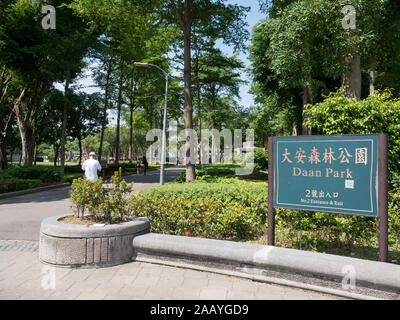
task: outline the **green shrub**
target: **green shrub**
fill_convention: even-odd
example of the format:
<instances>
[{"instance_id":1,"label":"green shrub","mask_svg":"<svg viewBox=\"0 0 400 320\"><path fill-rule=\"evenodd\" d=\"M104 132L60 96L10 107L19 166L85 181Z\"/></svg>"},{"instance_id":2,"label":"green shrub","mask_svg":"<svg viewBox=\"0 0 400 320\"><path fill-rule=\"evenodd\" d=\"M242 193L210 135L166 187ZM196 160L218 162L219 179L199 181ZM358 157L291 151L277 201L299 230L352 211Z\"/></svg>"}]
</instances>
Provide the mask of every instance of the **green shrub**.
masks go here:
<instances>
[{"instance_id":1,"label":"green shrub","mask_svg":"<svg viewBox=\"0 0 400 320\"><path fill-rule=\"evenodd\" d=\"M169 198L181 196L190 199L211 199L227 203L234 202L242 207L249 207L256 215L260 217L260 221L265 222L268 210L268 194L267 183L253 182L242 181L238 179L218 178L217 182L209 183L205 181L197 181L185 184L167 184L161 187L147 189L141 192L141 195L145 196L149 195Z\"/></svg>"},{"instance_id":2,"label":"green shrub","mask_svg":"<svg viewBox=\"0 0 400 320\"><path fill-rule=\"evenodd\" d=\"M134 215L148 217L151 222L151 228L152 232L185 236L183 235L188 235L196 237L202 237L218 239L229 239L242 240L254 238L257 234L258 228L260 224L260 218L252 211L250 207L243 207L238 203L204 198L189 199L184 196L170 197L166 197L158 195L141 195L131 198L130 205L131 210Z\"/></svg>"},{"instance_id":3,"label":"green shrub","mask_svg":"<svg viewBox=\"0 0 400 320\"><path fill-rule=\"evenodd\" d=\"M142 191L139 196L132 197L130 201L133 215L150 217L153 232L158 232L179 235L185 235L187 231L193 236L221 239L232 239L241 240L252 239L258 235L267 216L267 187L266 183L245 182L238 179L232 179L218 177L211 184L201 180L186 184L170 184ZM203 176L207 180L211 176Z\"/></svg>"},{"instance_id":4,"label":"green shrub","mask_svg":"<svg viewBox=\"0 0 400 320\"><path fill-rule=\"evenodd\" d=\"M20 179L10 178L6 179L4 178L0 178L0 193L5 193L18 191L32 189L37 188L41 186L43 182L41 180L37 179L24 179L26 180Z\"/></svg>"},{"instance_id":5,"label":"green shrub","mask_svg":"<svg viewBox=\"0 0 400 320\"><path fill-rule=\"evenodd\" d=\"M211 181L210 177L215 178L231 178L236 176L236 169L241 166L238 164L209 164L202 167L204 168L196 167L196 179L199 180ZM182 183L186 181L186 173L185 171L180 174L180 176L174 180L177 182Z\"/></svg>"},{"instance_id":6,"label":"green shrub","mask_svg":"<svg viewBox=\"0 0 400 320\"><path fill-rule=\"evenodd\" d=\"M290 247L298 249L311 249L319 244L324 243L337 248L347 246L374 247L378 247L378 236L379 220L371 217L351 216L328 213L303 212L292 210L276 209L277 214L276 219L277 233L281 241L282 241ZM388 207L389 233L389 246L400 249L400 195L390 193Z\"/></svg>"},{"instance_id":7,"label":"green shrub","mask_svg":"<svg viewBox=\"0 0 400 320\"><path fill-rule=\"evenodd\" d=\"M65 174L75 174L84 172L82 170L82 166L78 165L73 165L75 166L65 166L64 171Z\"/></svg>"},{"instance_id":8,"label":"green shrub","mask_svg":"<svg viewBox=\"0 0 400 320\"><path fill-rule=\"evenodd\" d=\"M80 172L82 173L72 173L66 174L62 177L61 178L61 182L66 183L71 183L76 179L80 178L84 176L84 173Z\"/></svg>"},{"instance_id":9,"label":"green shrub","mask_svg":"<svg viewBox=\"0 0 400 320\"><path fill-rule=\"evenodd\" d=\"M256 169L263 170L267 170L268 168L268 152L264 150L260 149L259 149L255 151L254 156L254 161L256 168Z\"/></svg>"},{"instance_id":10,"label":"green shrub","mask_svg":"<svg viewBox=\"0 0 400 320\"><path fill-rule=\"evenodd\" d=\"M39 179L46 183L51 182L60 182L61 180L59 169L54 167L39 166L35 167L34 166L30 167L15 167L7 169L1 176L5 178L28 179Z\"/></svg>"},{"instance_id":11,"label":"green shrub","mask_svg":"<svg viewBox=\"0 0 400 320\"><path fill-rule=\"evenodd\" d=\"M106 169L105 167L105 172L107 175L112 174L115 172L119 171L120 167L122 170L122 172L127 172L128 169L131 170L135 168L136 168L136 164L132 163L132 164L123 163L121 164L108 164Z\"/></svg>"},{"instance_id":12,"label":"green shrub","mask_svg":"<svg viewBox=\"0 0 400 320\"><path fill-rule=\"evenodd\" d=\"M355 134L370 134L387 133L389 141L389 171L391 174L396 173L400 173L400 164L398 160L400 152L400 99L394 99L389 91L372 95L361 101L351 98L345 98L343 88L337 92L333 92L321 103L316 104L312 106L307 106L305 113L308 119L308 125L313 128L315 133L330 135Z\"/></svg>"},{"instance_id":13,"label":"green shrub","mask_svg":"<svg viewBox=\"0 0 400 320\"><path fill-rule=\"evenodd\" d=\"M70 194L72 203L71 207L74 211L76 217L83 218L86 213L93 215L96 221L110 223L121 223L128 214L128 200L125 195L131 192L131 185L128 185L122 178L122 167L111 177L111 186L107 189L103 186L103 182L101 178L96 182L88 181L85 177L73 180L72 187Z\"/></svg>"}]
</instances>

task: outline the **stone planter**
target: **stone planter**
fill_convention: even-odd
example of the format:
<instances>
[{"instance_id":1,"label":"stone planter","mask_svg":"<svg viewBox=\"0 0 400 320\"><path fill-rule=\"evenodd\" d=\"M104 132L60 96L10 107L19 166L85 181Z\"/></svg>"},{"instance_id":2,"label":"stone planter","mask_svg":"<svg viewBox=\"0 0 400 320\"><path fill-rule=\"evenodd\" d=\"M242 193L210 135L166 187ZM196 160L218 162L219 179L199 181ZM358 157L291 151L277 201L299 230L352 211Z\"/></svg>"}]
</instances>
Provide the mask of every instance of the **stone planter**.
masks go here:
<instances>
[{"instance_id":1,"label":"stone planter","mask_svg":"<svg viewBox=\"0 0 400 320\"><path fill-rule=\"evenodd\" d=\"M131 221L120 224L110 225L106 225L102 227L89 227L82 225L67 224L58 221L66 216L57 216L44 219L41 224L39 250L39 260L45 263L59 266L70 267L105 267L117 265L131 261L133 254L133 246L132 241L135 236L144 234L149 232L150 228L149 220L145 218L132 218Z\"/></svg>"}]
</instances>

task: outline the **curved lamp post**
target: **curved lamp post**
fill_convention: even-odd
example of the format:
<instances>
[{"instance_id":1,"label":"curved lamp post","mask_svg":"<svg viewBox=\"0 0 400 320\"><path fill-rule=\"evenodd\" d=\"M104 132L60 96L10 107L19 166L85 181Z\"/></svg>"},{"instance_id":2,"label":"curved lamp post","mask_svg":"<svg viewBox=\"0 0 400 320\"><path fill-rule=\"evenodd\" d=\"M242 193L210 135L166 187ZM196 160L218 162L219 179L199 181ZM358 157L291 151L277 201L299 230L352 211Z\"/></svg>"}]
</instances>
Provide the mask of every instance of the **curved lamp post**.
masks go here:
<instances>
[{"instance_id":1,"label":"curved lamp post","mask_svg":"<svg viewBox=\"0 0 400 320\"><path fill-rule=\"evenodd\" d=\"M163 126L162 144L161 159L160 183L161 187L164 183L164 174L166 158L166 146L167 114L167 110L168 88L168 83L170 78L175 79L175 78L171 76L165 71L161 68L156 65L148 63L136 62L135 61L134 66L139 67L150 67L148 66L154 67L160 70L164 75L166 80L165 99L164 111Z\"/></svg>"}]
</instances>

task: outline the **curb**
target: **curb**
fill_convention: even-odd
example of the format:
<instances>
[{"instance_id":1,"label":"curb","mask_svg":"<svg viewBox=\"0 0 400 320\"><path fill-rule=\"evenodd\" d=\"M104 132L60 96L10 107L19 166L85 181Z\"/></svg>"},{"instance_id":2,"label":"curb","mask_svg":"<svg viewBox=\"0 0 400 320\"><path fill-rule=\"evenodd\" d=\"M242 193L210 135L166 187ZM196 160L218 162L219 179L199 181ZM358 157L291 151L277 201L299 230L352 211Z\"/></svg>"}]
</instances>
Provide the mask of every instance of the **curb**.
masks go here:
<instances>
[{"instance_id":1,"label":"curb","mask_svg":"<svg viewBox=\"0 0 400 320\"><path fill-rule=\"evenodd\" d=\"M61 188L66 187L72 185L69 183L63 183L65 184L60 184L49 186L39 188L24 190L13 192L2 194L0 194L0 200L25 195L37 193L44 191Z\"/></svg>"},{"instance_id":2,"label":"curb","mask_svg":"<svg viewBox=\"0 0 400 320\"><path fill-rule=\"evenodd\" d=\"M354 275L355 284L361 293L366 290L378 291L387 294L396 295L400 293L400 266L392 264L313 252L302 251L291 249L228 241L155 234L150 233L133 238L133 245L135 252L133 260L151 259L159 263L188 264L197 268L204 268L219 269L219 272L240 272L245 276L271 278L271 275L277 274L284 275L286 279L301 279L300 282L321 283L341 289L343 280L348 276Z\"/></svg>"}]
</instances>

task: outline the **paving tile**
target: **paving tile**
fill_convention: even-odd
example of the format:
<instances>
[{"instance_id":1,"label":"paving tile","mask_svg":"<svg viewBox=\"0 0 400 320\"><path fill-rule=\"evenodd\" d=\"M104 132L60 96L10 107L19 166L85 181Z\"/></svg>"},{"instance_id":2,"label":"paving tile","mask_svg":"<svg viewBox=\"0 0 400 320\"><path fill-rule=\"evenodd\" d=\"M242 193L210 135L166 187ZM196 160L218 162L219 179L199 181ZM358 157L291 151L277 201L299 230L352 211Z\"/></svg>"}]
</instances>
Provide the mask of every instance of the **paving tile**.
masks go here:
<instances>
[{"instance_id":1,"label":"paving tile","mask_svg":"<svg viewBox=\"0 0 400 320\"><path fill-rule=\"evenodd\" d=\"M46 299L53 300L74 300L82 293L79 291L66 291L58 290L54 292Z\"/></svg>"},{"instance_id":2,"label":"paving tile","mask_svg":"<svg viewBox=\"0 0 400 320\"><path fill-rule=\"evenodd\" d=\"M124 287L118 294L119 296L123 296L128 297L131 299L144 299L145 296L148 288L144 288L128 287Z\"/></svg>"},{"instance_id":3,"label":"paving tile","mask_svg":"<svg viewBox=\"0 0 400 320\"><path fill-rule=\"evenodd\" d=\"M44 300L49 298L49 297L54 293L50 291L38 290L28 290L30 291L26 291L17 299L20 300Z\"/></svg>"},{"instance_id":4,"label":"paving tile","mask_svg":"<svg viewBox=\"0 0 400 320\"><path fill-rule=\"evenodd\" d=\"M204 278L185 278L182 284L182 287L185 288L203 288L207 287L208 283L208 279L203 277Z\"/></svg>"},{"instance_id":5,"label":"paving tile","mask_svg":"<svg viewBox=\"0 0 400 320\"><path fill-rule=\"evenodd\" d=\"M75 284L70 287L67 291L70 292L75 292L90 293L94 291L100 284L101 283L95 282L89 282L85 281L83 282L75 282Z\"/></svg>"},{"instance_id":6,"label":"paving tile","mask_svg":"<svg viewBox=\"0 0 400 320\"><path fill-rule=\"evenodd\" d=\"M208 280L208 273L194 270L188 269L186 271L185 269L184 276L186 278L200 278L202 279L207 278Z\"/></svg>"},{"instance_id":7,"label":"paving tile","mask_svg":"<svg viewBox=\"0 0 400 320\"><path fill-rule=\"evenodd\" d=\"M200 288L189 288L177 287L175 288L174 289L171 297L172 299L183 300L198 300L200 296Z\"/></svg>"},{"instance_id":8,"label":"paving tile","mask_svg":"<svg viewBox=\"0 0 400 320\"><path fill-rule=\"evenodd\" d=\"M246 292L251 294L255 293L256 289L255 282L247 280L234 278L236 279L233 280L232 290L235 291Z\"/></svg>"},{"instance_id":9,"label":"paving tile","mask_svg":"<svg viewBox=\"0 0 400 320\"><path fill-rule=\"evenodd\" d=\"M213 289L211 288L220 289L224 289L229 291L232 290L233 286L233 281L231 278L227 277L223 278L221 278L209 279L208 286L208 288Z\"/></svg>"},{"instance_id":10,"label":"paving tile","mask_svg":"<svg viewBox=\"0 0 400 320\"><path fill-rule=\"evenodd\" d=\"M201 289L199 298L202 300L225 300L227 296L228 290L221 288L205 288Z\"/></svg>"},{"instance_id":11,"label":"paving tile","mask_svg":"<svg viewBox=\"0 0 400 320\"><path fill-rule=\"evenodd\" d=\"M102 300L106 297L107 293L108 292L103 291L100 291L96 290L96 291L90 293L84 292L79 295L76 299L77 300Z\"/></svg>"},{"instance_id":12,"label":"paving tile","mask_svg":"<svg viewBox=\"0 0 400 320\"><path fill-rule=\"evenodd\" d=\"M146 291L144 295L144 299L149 300L167 300L171 299L172 293L173 295L174 288L168 287L163 287L161 288L157 286L153 286L155 287L149 287Z\"/></svg>"},{"instance_id":13,"label":"paving tile","mask_svg":"<svg viewBox=\"0 0 400 320\"><path fill-rule=\"evenodd\" d=\"M9 277L11 278L6 278L0 281L0 290L11 290L16 288L26 280L22 279L16 280L15 278Z\"/></svg>"},{"instance_id":14,"label":"paving tile","mask_svg":"<svg viewBox=\"0 0 400 320\"><path fill-rule=\"evenodd\" d=\"M259 283L256 285L255 298L255 299L262 300L269 300L282 299L285 294L285 291L283 287L270 285L268 284Z\"/></svg>"},{"instance_id":15,"label":"paving tile","mask_svg":"<svg viewBox=\"0 0 400 320\"><path fill-rule=\"evenodd\" d=\"M229 291L227 294L227 299L230 300L251 300L255 299L255 297L253 293L236 291Z\"/></svg>"},{"instance_id":16,"label":"paving tile","mask_svg":"<svg viewBox=\"0 0 400 320\"><path fill-rule=\"evenodd\" d=\"M24 292L19 292L15 290L0 290L0 300L15 300L19 298L19 296Z\"/></svg>"}]
</instances>

